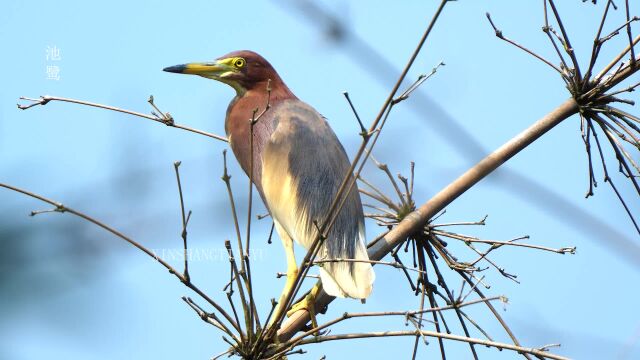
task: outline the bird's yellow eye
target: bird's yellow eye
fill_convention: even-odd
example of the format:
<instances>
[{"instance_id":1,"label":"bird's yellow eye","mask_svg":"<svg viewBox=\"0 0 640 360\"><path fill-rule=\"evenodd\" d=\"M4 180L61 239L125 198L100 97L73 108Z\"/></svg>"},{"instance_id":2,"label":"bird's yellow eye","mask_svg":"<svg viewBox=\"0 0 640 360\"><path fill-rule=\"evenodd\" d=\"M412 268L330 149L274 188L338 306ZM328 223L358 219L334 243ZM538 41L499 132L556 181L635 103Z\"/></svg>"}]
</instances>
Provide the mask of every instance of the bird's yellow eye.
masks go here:
<instances>
[{"instance_id":1,"label":"bird's yellow eye","mask_svg":"<svg viewBox=\"0 0 640 360\"><path fill-rule=\"evenodd\" d=\"M242 58L237 58L234 62L234 66L238 68L242 68L245 64L245 60Z\"/></svg>"}]
</instances>

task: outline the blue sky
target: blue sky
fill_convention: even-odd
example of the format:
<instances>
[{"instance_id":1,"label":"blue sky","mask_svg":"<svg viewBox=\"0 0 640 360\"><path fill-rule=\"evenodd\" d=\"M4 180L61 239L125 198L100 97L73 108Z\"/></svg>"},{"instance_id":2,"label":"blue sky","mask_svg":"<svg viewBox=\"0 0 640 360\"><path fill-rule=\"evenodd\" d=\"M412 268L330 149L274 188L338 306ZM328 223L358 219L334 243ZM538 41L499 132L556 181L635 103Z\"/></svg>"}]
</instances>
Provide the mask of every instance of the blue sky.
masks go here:
<instances>
[{"instance_id":1,"label":"blue sky","mask_svg":"<svg viewBox=\"0 0 640 360\"><path fill-rule=\"evenodd\" d=\"M171 112L177 122L223 135L224 113L234 90L211 80L163 73L161 69L169 65L212 59L235 49L252 49L267 57L294 92L325 115L351 155L359 147L358 127L341 93L347 89L366 124L374 118L398 73L371 73L373 60L352 42L336 44L291 3L278 1L246 3L194 1L187 4L148 1L99 3L31 1L2 3L0 14L1 75L0 100L0 181L40 193L98 217L154 249L168 253L180 248L180 214L172 163L180 159L186 204L194 211L189 233L192 249L208 255L192 262L192 278L219 300L228 275L228 261L220 255L224 239L234 238L224 185L221 180L223 143L121 114L58 102L21 112L14 106L19 96L56 95L103 103L143 112L150 111L146 100L151 93L162 110ZM202 322L179 298L190 293L158 265L118 239L69 216L47 215L30 218L27 213L47 206L2 189L0 196L4 217L0 225L2 283L0 335L0 358L17 359L208 358L226 349L218 331ZM416 161L416 201L421 204L483 156L460 136L442 131L442 110L464 128L486 151L496 148L569 97L561 80L547 67L495 38L484 14L489 11L505 34L549 57L553 52L540 29L543 20L540 1L460 1L449 3L409 76L408 83L443 60L447 64L421 88L420 94L395 108L374 155L397 172L407 174L409 161ZM526 234L530 243L553 247L578 246L577 255L558 255L519 249L503 249L493 258L521 281L518 285L488 269L486 281L493 286L486 293L511 299L502 314L525 346L563 343L557 352L574 358L640 358L640 316L633 306L639 298L640 260L605 233L594 233L570 221L577 215L549 202L548 207L535 205L523 195L531 191L508 172L501 171L477 185L448 207L442 222L478 220L489 214L487 227L459 229L463 233L503 241ZM588 171L577 118L570 118L509 162L508 168L546 186L577 207L638 244L638 236L611 191L601 180L595 197L585 201ZM349 24L349 29L398 70L404 65L437 6L437 1L404 3L327 1L320 3ZM377 268L376 290L365 306L349 300L335 301L325 321L348 311L417 309L419 299L411 295L398 269ZM255 266L260 274L256 284L263 310L284 284L274 273L285 269L280 241L267 245L268 220L254 222ZM345 353L362 353L373 359L411 356L413 338L395 338L309 345L309 358L341 359ZM586 64L601 8L575 1L562 3L560 10L582 63ZM336 328L334 332L406 329L402 319L362 320ZM468 310L497 341L508 340L482 306ZM238 203L246 203L247 179L233 159L229 163ZM640 210L632 189L617 180L632 209ZM466 346L447 344L452 359L468 357ZM601 55L606 63L624 43L613 40ZM479 348L485 358L513 358L514 354ZM385 180L374 167L367 167L363 175L381 185ZM59 80L47 79L47 66L59 66ZM60 49L60 60L46 59L48 47ZM374 224L367 224L368 239L380 232ZM436 354L434 341L419 354ZM410 103L422 99L430 101L423 106ZM181 260L167 255L178 266Z\"/></svg>"}]
</instances>

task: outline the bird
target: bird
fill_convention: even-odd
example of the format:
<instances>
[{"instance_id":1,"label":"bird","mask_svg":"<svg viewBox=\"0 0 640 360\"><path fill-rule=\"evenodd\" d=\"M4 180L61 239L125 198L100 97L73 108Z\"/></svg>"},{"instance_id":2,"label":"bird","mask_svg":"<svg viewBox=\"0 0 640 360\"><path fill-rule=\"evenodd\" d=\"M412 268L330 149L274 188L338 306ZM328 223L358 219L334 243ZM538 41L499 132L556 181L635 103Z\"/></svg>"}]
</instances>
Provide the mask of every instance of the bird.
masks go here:
<instances>
[{"instance_id":1,"label":"bird","mask_svg":"<svg viewBox=\"0 0 640 360\"><path fill-rule=\"evenodd\" d=\"M226 111L225 130L232 151L243 170L251 179L271 216L284 248L287 264L287 280L272 319L285 312L283 301L292 289L299 270L294 253L294 241L306 249L311 246L318 233L317 226L327 219L331 204L347 174L353 179L347 154L328 122L321 114L294 94L267 60L255 52L246 49L229 53L212 61L182 64L163 68L165 72L196 75L221 82L233 88L236 93ZM320 280L300 302L293 305L287 316L299 309L307 310L315 327L314 301L321 288L330 296L364 299L371 294L375 275L366 250L364 216L357 184L346 195L346 200L333 225L326 234L318 253L318 260L324 260L319 268ZM256 122L257 109L263 110ZM253 143L249 139L253 133Z\"/></svg>"}]
</instances>

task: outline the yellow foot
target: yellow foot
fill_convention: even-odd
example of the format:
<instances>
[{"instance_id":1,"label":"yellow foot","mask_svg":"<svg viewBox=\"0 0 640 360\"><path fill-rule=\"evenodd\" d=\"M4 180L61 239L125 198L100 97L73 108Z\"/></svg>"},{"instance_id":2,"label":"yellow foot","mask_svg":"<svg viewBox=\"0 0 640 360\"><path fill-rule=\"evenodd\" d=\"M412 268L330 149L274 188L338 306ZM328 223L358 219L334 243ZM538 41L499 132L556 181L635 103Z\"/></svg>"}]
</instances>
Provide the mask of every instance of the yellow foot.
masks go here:
<instances>
[{"instance_id":1,"label":"yellow foot","mask_svg":"<svg viewBox=\"0 0 640 360\"><path fill-rule=\"evenodd\" d=\"M320 289L320 287L317 283L306 296L300 301L292 306L290 310L286 313L287 317L291 317L295 313L300 310L305 310L309 313L311 322L312 328L316 328L318 325L316 320L315 305L315 300L318 293Z\"/></svg>"}]
</instances>

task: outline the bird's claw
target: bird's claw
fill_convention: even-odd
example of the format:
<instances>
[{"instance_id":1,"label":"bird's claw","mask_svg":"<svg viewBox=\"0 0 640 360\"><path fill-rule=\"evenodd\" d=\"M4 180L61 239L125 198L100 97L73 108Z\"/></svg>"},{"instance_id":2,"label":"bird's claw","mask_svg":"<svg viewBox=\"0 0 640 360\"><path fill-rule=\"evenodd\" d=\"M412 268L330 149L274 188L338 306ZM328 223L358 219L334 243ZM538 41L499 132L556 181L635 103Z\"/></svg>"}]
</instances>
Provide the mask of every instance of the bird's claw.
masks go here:
<instances>
[{"instance_id":1,"label":"bird's claw","mask_svg":"<svg viewBox=\"0 0 640 360\"><path fill-rule=\"evenodd\" d=\"M314 287L311 292L304 296L304 298L297 303L293 305L287 313L286 312L287 317L291 317L292 315L300 310L306 310L309 314L311 322L312 328L317 328L318 326L316 318L315 305L315 298L316 292Z\"/></svg>"}]
</instances>

